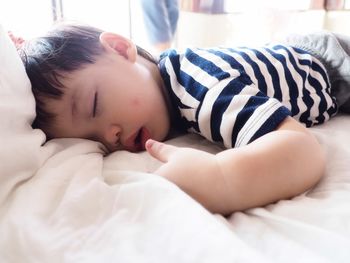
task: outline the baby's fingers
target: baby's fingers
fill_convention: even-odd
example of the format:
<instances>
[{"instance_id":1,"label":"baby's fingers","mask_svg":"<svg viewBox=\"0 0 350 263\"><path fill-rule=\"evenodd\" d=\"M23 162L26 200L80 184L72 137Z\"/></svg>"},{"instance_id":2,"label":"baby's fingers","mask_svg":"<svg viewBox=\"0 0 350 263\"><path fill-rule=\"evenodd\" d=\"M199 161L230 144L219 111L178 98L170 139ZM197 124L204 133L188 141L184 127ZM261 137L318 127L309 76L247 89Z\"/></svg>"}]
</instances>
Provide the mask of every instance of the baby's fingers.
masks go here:
<instances>
[{"instance_id":1,"label":"baby's fingers","mask_svg":"<svg viewBox=\"0 0 350 263\"><path fill-rule=\"evenodd\" d=\"M146 143L145 147L147 151L151 156L164 163L169 161L171 154L177 150L177 147L163 143L150 139L149 139Z\"/></svg>"}]
</instances>

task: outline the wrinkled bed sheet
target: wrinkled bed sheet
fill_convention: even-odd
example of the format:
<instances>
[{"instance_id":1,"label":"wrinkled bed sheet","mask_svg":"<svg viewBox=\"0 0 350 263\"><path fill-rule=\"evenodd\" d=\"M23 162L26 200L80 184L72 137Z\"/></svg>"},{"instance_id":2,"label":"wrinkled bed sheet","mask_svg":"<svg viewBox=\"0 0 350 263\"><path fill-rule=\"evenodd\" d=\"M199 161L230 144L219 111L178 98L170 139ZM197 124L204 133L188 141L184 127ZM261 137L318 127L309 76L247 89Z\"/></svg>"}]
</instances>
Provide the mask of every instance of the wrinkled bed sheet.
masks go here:
<instances>
[{"instance_id":1,"label":"wrinkled bed sheet","mask_svg":"<svg viewBox=\"0 0 350 263\"><path fill-rule=\"evenodd\" d=\"M350 118L339 117L322 127L313 129L327 151L328 161L327 173L320 183L312 190L291 200L284 200L263 208L257 208L235 213L227 218L209 213L175 186L161 178L150 173L141 173L155 169L160 164L145 153L136 154L125 152L117 152L103 159L97 144L83 140L60 140L52 141L46 145L46 153L50 156L33 176L24 180L15 180L9 198L1 206L0 246L2 262L45 262L235 262L327 262L350 262L350 181L349 170L350 158L348 132L350 128ZM170 141L174 145L185 145L213 151L218 149L201 138L194 135L187 135ZM12 177L22 177L18 174Z\"/></svg>"}]
</instances>

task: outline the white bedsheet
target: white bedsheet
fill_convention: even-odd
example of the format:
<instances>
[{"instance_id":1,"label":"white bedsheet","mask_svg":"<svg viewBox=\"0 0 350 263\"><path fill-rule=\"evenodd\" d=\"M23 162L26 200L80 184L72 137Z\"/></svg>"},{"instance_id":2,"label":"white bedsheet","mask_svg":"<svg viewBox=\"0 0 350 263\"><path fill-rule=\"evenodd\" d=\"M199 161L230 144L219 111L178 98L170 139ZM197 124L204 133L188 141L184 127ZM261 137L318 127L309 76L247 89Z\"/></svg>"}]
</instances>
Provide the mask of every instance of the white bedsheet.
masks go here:
<instances>
[{"instance_id":1,"label":"white bedsheet","mask_svg":"<svg viewBox=\"0 0 350 263\"><path fill-rule=\"evenodd\" d=\"M254 251L254 255L260 255L259 261L255 261L246 254L244 258L251 262L260 262L264 260L274 262L350 262L350 138L349 134L350 128L350 116L338 116L322 126L318 126L311 129L321 143L327 155L327 172L319 184L305 193L290 200L284 200L263 208L257 208L242 212L237 212L226 218L219 215L215 215L219 221L227 225L234 237L241 242L239 247L222 244L227 250L242 251L248 248ZM174 145L195 147L215 153L219 148L209 143L204 139L195 135L187 135L170 141ZM134 154L123 152L125 153L116 153L106 158L105 163L106 167L117 169L130 169L133 165L129 161ZM151 171L156 168L159 164L147 155L147 153L137 154L136 158L144 159L136 162L138 170ZM195 262L201 262L200 258Z\"/></svg>"},{"instance_id":2,"label":"white bedsheet","mask_svg":"<svg viewBox=\"0 0 350 263\"><path fill-rule=\"evenodd\" d=\"M324 146L327 154L327 171L321 182L315 187L306 193L290 200L285 200L266 207L253 209L244 213L235 213L228 220L232 230L245 242L265 256L278 262L350 262L350 133L350 116L342 116L334 119L325 125L312 128L313 131Z\"/></svg>"},{"instance_id":3,"label":"white bedsheet","mask_svg":"<svg viewBox=\"0 0 350 263\"><path fill-rule=\"evenodd\" d=\"M211 214L171 183L151 173L160 164L145 153L118 152L104 158L98 144L87 140L71 139L53 140L43 145L45 138L41 131L31 129L30 125L35 113L35 106L29 83L15 49L0 26L0 223L0 262L196 262L350 262L350 116L339 116L323 126L312 128L327 152L328 160L327 173L318 185L305 194L264 207L236 213L227 218ZM186 145L215 152L219 148L194 135L185 135L169 142L175 145Z\"/></svg>"},{"instance_id":4,"label":"white bedsheet","mask_svg":"<svg viewBox=\"0 0 350 263\"><path fill-rule=\"evenodd\" d=\"M285 200L268 206L235 213L226 219L219 215L212 215L176 187L156 175L130 171L136 166L139 171L151 171L159 164L144 153L136 154L124 152L115 153L103 159L95 143L83 140L53 140L45 146L49 157L32 177L13 186L13 193L2 208L0 247L1 262L220 262L303 262L349 262L350 258L350 154L348 132L350 128L350 117L338 117L322 127L313 129L325 147L329 161L326 174L322 181L312 190L291 200ZM215 151L215 147L195 135L189 135L169 141L175 145L188 145Z\"/></svg>"}]
</instances>

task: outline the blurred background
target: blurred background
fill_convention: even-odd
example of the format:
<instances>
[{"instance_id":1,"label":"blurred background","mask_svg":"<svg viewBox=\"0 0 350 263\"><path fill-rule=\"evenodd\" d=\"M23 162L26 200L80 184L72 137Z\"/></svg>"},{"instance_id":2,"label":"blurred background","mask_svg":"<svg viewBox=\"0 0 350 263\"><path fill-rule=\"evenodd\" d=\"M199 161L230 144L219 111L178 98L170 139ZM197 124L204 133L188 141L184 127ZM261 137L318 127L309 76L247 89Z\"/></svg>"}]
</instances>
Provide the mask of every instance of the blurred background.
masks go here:
<instances>
[{"instance_id":1,"label":"blurred background","mask_svg":"<svg viewBox=\"0 0 350 263\"><path fill-rule=\"evenodd\" d=\"M350 35L350 0L178 0L178 6L179 14L175 34L171 41L171 46L177 48L192 46L207 47L211 46L254 45L280 39L290 33L315 31L325 29ZM7 0L0 0L0 22L6 29L26 38L34 37L46 31L54 21L65 19L85 22L103 29L116 32L132 39L139 45L147 49L152 47L144 18L145 13L141 5L141 0Z\"/></svg>"}]
</instances>

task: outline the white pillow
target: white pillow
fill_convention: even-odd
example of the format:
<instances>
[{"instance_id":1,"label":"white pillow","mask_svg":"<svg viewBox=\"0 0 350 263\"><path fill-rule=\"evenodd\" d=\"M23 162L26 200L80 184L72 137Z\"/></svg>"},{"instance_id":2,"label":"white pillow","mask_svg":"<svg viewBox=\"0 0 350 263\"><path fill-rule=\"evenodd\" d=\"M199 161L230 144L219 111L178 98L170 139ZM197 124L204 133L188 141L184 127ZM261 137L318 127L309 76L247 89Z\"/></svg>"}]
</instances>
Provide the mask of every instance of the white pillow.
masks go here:
<instances>
[{"instance_id":1,"label":"white pillow","mask_svg":"<svg viewBox=\"0 0 350 263\"><path fill-rule=\"evenodd\" d=\"M28 180L40 166L40 154L41 146L45 140L45 135L39 130L32 130L31 124L35 116L35 101L31 90L31 86L20 58L14 45L8 36L6 31L0 24L0 161L0 205L11 191L14 185L19 183L23 180Z\"/></svg>"}]
</instances>

